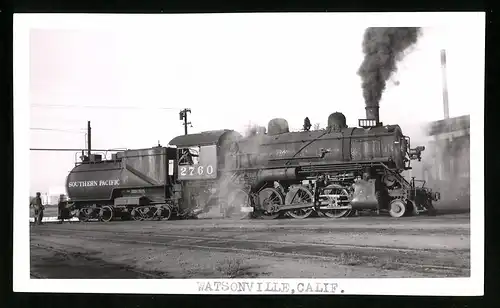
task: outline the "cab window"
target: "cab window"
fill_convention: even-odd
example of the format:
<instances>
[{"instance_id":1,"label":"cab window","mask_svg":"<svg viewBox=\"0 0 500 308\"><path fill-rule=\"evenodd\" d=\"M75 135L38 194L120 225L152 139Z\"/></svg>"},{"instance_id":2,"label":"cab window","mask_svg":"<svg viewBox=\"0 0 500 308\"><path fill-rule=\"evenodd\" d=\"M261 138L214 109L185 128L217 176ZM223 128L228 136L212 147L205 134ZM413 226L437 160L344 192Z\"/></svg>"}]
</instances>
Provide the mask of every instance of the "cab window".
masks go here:
<instances>
[{"instance_id":1,"label":"cab window","mask_svg":"<svg viewBox=\"0 0 500 308\"><path fill-rule=\"evenodd\" d=\"M190 148L186 148L180 149L179 154L179 165L197 165L199 162L199 147L188 147Z\"/></svg>"}]
</instances>

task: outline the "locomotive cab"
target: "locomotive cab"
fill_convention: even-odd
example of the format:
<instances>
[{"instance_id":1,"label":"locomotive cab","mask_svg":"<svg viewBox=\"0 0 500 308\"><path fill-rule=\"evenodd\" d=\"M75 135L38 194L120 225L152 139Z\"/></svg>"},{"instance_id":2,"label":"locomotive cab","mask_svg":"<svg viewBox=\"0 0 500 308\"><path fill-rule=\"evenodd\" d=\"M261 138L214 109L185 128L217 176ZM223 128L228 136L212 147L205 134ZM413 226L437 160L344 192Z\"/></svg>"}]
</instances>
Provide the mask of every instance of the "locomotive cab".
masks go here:
<instances>
[{"instance_id":1,"label":"locomotive cab","mask_svg":"<svg viewBox=\"0 0 500 308\"><path fill-rule=\"evenodd\" d=\"M178 148L178 180L189 180L212 179L217 178L217 149L216 145L207 145L203 146L191 146Z\"/></svg>"},{"instance_id":2,"label":"locomotive cab","mask_svg":"<svg viewBox=\"0 0 500 308\"><path fill-rule=\"evenodd\" d=\"M213 180L217 178L220 167L224 165L224 158L221 153L226 145L231 143L233 139L241 137L238 133L230 130L220 130L216 131L210 131L187 135L178 136L171 140L169 144L177 147L178 151L178 158L177 162L178 174L178 180L182 181L201 180Z\"/></svg>"},{"instance_id":3,"label":"locomotive cab","mask_svg":"<svg viewBox=\"0 0 500 308\"><path fill-rule=\"evenodd\" d=\"M209 208L218 203L218 188L225 186L219 183L220 172L224 165L224 149L233 142L233 137L237 138L242 137L237 133L230 130L219 130L179 136L171 140L169 144L177 147L177 180L180 181L178 192L187 208L192 208L195 215L204 212L208 212Z\"/></svg>"}]
</instances>

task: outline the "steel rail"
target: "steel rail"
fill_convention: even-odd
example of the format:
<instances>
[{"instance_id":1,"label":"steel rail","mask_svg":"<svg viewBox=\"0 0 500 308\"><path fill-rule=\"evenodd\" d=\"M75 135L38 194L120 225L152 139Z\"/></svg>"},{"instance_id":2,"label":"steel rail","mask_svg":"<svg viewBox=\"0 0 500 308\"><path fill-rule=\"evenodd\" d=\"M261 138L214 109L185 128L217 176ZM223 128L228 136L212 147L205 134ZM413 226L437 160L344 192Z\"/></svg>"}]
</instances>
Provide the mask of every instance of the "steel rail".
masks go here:
<instances>
[{"instance_id":1,"label":"steel rail","mask_svg":"<svg viewBox=\"0 0 500 308\"><path fill-rule=\"evenodd\" d=\"M246 242L268 244L289 245L293 245L297 246L301 245L323 247L336 248L366 249L383 251L412 252L453 252L460 251L460 249L427 248L415 248L374 245L356 245L352 244L330 243L305 242L287 241L260 240L258 239L242 239L228 238L217 236L192 236L175 233L168 233L154 234L142 232L140 233L134 233L120 232L113 230L90 230L77 230L75 231L82 231L88 234L92 232L97 233L110 233L115 236L146 235L147 237L164 238L171 238L215 241L224 242ZM58 232L63 230L62 235L67 234L64 232L71 232L76 230L74 229L64 228L58 228L56 229L43 229ZM229 231L235 232L238 230L223 230L224 232Z\"/></svg>"}]
</instances>

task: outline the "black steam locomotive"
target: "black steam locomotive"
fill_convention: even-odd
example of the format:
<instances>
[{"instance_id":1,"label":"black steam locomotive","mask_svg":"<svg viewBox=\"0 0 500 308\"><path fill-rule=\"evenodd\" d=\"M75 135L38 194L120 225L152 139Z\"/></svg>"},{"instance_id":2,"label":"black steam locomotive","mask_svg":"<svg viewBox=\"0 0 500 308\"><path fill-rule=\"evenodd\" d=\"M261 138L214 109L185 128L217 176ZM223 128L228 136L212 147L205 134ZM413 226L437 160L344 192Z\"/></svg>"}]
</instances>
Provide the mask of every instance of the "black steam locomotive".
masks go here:
<instances>
[{"instance_id":1,"label":"black steam locomotive","mask_svg":"<svg viewBox=\"0 0 500 308\"><path fill-rule=\"evenodd\" d=\"M165 219L194 217L216 206L224 216L235 216L273 219L283 215L294 218L307 218L313 213L333 218L345 217L363 211L387 212L394 218L426 212L431 214L435 211L431 202L439 200L439 194L423 186L417 187L414 179L407 181L401 173L410 168L410 160L420 160L424 147L410 148L410 138L404 135L398 125L384 125L378 121L378 107L372 108L367 107L367 120L359 120L359 127L347 127L345 116L340 113L332 113L328 119L328 126L321 130L290 132L287 121L283 119L274 119L269 122L267 132L265 128L256 129L248 136L243 136L232 130L219 130L179 136L171 140L168 146L118 152L109 160L102 160L100 156L95 154L87 156L69 173L67 180L67 190L71 205L77 210L80 221L95 218L105 221L116 219Z\"/></svg>"}]
</instances>

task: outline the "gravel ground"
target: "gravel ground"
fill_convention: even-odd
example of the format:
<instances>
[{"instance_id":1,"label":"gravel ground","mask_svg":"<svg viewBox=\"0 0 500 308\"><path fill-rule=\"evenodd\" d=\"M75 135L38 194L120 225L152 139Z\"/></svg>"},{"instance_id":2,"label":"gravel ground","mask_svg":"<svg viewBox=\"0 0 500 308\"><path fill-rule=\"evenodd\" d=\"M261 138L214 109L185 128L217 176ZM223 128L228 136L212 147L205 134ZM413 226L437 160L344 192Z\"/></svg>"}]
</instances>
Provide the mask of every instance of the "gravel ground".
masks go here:
<instances>
[{"instance_id":1,"label":"gravel ground","mask_svg":"<svg viewBox=\"0 0 500 308\"><path fill-rule=\"evenodd\" d=\"M344 219L313 218L301 220L284 219L272 220L237 220L209 218L195 220L124 222L101 223L97 222L53 224L49 223L39 226L31 225L31 270L33 278L251 278L255 277L294 278L347 277L351 278L376 277L466 277L470 275L470 227L468 214L449 214L433 217L426 216L395 219L388 217L356 217Z\"/></svg>"}]
</instances>

